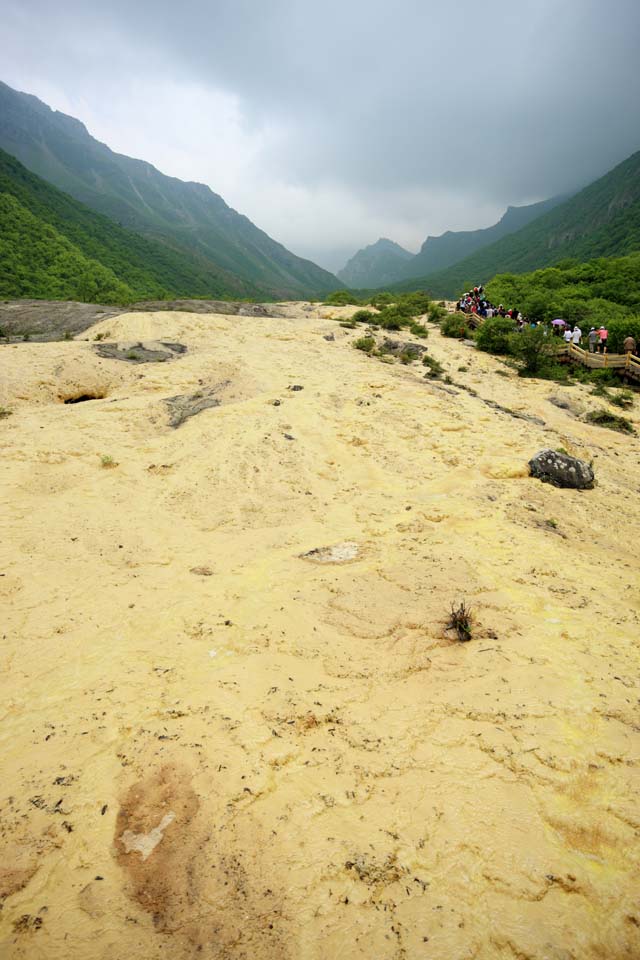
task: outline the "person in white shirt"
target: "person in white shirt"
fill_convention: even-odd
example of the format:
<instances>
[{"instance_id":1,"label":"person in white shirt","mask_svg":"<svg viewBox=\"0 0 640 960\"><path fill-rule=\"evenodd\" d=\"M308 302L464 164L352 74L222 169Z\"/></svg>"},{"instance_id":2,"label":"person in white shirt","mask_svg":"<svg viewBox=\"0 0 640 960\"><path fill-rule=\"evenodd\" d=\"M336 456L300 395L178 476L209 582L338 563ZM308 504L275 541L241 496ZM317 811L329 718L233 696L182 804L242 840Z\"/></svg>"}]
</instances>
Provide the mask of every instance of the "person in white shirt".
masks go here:
<instances>
[{"instance_id":1,"label":"person in white shirt","mask_svg":"<svg viewBox=\"0 0 640 960\"><path fill-rule=\"evenodd\" d=\"M567 344L571 342L572 340L573 335L570 327L567 326L564 333L564 340Z\"/></svg>"},{"instance_id":2,"label":"person in white shirt","mask_svg":"<svg viewBox=\"0 0 640 960\"><path fill-rule=\"evenodd\" d=\"M572 339L573 344L579 346L581 341L582 336L582 332L578 325L576 324L573 330Z\"/></svg>"}]
</instances>

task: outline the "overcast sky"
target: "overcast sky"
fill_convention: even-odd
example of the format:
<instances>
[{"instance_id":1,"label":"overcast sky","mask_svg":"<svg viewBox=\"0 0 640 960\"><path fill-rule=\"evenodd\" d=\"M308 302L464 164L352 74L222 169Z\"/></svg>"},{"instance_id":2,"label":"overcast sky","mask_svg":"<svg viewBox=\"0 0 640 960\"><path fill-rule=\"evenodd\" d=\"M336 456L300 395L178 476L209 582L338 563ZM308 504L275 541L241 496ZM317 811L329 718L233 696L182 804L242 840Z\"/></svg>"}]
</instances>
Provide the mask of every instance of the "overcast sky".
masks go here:
<instances>
[{"instance_id":1,"label":"overcast sky","mask_svg":"<svg viewBox=\"0 0 640 960\"><path fill-rule=\"evenodd\" d=\"M104 0L99 5L80 0L1 0L0 79L82 120L92 134L119 152L150 161L166 174L207 183L225 200L295 252L337 270L355 250L384 235L415 251L427 235L494 223L507 205L531 202L586 184L640 147L640 0L251 0Z\"/></svg>"}]
</instances>

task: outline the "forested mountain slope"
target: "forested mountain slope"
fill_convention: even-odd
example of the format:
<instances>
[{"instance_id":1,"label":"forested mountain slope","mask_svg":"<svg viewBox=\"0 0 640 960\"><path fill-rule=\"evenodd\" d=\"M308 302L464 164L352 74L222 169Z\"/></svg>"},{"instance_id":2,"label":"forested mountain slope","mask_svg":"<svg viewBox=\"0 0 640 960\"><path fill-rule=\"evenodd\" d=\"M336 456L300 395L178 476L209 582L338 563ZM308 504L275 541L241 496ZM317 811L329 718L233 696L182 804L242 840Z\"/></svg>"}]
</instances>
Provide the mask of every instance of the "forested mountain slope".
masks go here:
<instances>
[{"instance_id":1,"label":"forested mountain slope","mask_svg":"<svg viewBox=\"0 0 640 960\"><path fill-rule=\"evenodd\" d=\"M124 226L199 258L215 276L233 274L252 294L268 297L303 297L330 291L339 287L336 277L311 262L296 256L230 207L207 186L166 176L148 163L115 153L90 135L81 122L51 109L35 97L14 90L0 82L0 147L16 157L32 171L96 211L108 216Z\"/></svg>"},{"instance_id":2,"label":"forested mountain slope","mask_svg":"<svg viewBox=\"0 0 640 960\"><path fill-rule=\"evenodd\" d=\"M3 202L0 208L0 246L2 261L0 288L4 297L40 297L90 299L96 297L104 302L126 299L155 299L167 296L250 295L252 288L231 274L214 271L197 256L186 254L123 228L105 216L98 214L29 171L14 157L0 149L0 192ZM86 263L81 270L84 280L73 276L72 261L78 269L81 260L92 261L94 265L87 274ZM98 291L89 275L99 276ZM108 272L95 271L96 263Z\"/></svg>"}]
</instances>

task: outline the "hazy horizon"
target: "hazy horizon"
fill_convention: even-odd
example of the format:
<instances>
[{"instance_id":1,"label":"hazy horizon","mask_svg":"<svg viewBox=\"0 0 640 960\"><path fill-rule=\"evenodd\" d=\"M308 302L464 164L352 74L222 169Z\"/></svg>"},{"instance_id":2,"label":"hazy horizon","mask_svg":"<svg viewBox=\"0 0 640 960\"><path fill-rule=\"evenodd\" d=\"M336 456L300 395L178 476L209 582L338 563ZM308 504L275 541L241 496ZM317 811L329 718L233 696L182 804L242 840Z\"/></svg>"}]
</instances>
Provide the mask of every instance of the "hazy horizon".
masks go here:
<instances>
[{"instance_id":1,"label":"hazy horizon","mask_svg":"<svg viewBox=\"0 0 640 960\"><path fill-rule=\"evenodd\" d=\"M134 7L115 0L93 10L74 0L55 10L40 0L3 0L3 79L9 84L82 121L92 135L115 151L150 162L165 174L206 183L233 207L294 252L336 272L359 249L385 236L415 253L428 235L491 226L509 205L520 206L579 188L612 168L640 147L637 107L640 84L635 51L640 33L640 8L630 0L615 0L605 9L595 0L530 0L516 9L502 0L489 0L481 11L469 0L451 6L403 0L392 10L381 2L315 5L307 0L274 0L268 10L247 0L187 0L179 8L142 2Z\"/></svg>"}]
</instances>

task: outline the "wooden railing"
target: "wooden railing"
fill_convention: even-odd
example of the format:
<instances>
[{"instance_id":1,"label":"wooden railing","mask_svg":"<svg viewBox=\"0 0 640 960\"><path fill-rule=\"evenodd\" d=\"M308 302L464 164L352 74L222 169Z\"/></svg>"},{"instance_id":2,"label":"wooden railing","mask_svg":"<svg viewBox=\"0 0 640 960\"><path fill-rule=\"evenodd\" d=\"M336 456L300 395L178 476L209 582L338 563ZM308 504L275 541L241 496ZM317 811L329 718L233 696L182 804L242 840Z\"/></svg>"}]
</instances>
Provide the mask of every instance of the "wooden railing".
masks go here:
<instances>
[{"instance_id":1,"label":"wooden railing","mask_svg":"<svg viewBox=\"0 0 640 960\"><path fill-rule=\"evenodd\" d=\"M602 353L591 353L572 343L565 346L561 352L568 356L570 360L580 363L592 369L615 369L627 376L640 380L640 358L630 353L616 354L606 352Z\"/></svg>"}]
</instances>

